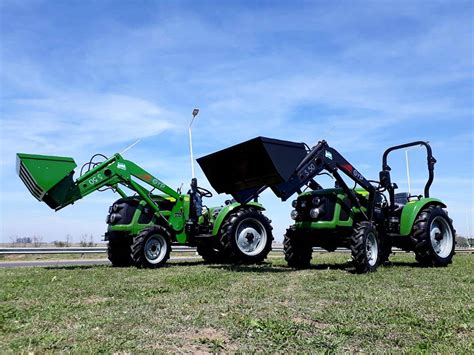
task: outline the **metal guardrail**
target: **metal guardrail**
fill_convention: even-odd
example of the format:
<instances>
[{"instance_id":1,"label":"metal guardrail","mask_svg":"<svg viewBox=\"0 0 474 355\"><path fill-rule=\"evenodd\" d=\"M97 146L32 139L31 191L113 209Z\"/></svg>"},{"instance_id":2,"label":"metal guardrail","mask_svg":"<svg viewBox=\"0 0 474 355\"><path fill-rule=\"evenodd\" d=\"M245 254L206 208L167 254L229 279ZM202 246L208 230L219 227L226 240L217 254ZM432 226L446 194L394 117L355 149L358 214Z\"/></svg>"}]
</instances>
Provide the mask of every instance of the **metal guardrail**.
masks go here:
<instances>
[{"instance_id":1,"label":"metal guardrail","mask_svg":"<svg viewBox=\"0 0 474 355\"><path fill-rule=\"evenodd\" d=\"M38 254L93 254L106 253L107 247L29 247L8 247L6 248L0 248L0 255L7 255ZM185 246L172 246L173 252L195 253L197 248ZM454 251L457 253L467 253L474 254L474 248L459 248ZM283 252L283 246L273 246L272 252ZM326 250L319 248L313 248L313 252L326 252ZM349 250L344 248L337 248L336 252L349 252ZM405 253L405 251L398 249L394 249L392 253Z\"/></svg>"},{"instance_id":2,"label":"metal guardrail","mask_svg":"<svg viewBox=\"0 0 474 355\"><path fill-rule=\"evenodd\" d=\"M11 247L7 247L5 248L0 248L0 255L31 254L93 254L106 253L108 248L104 247L17 247L19 248ZM184 252L196 252L196 248L189 247L185 246L173 246L172 249L173 251Z\"/></svg>"}]
</instances>

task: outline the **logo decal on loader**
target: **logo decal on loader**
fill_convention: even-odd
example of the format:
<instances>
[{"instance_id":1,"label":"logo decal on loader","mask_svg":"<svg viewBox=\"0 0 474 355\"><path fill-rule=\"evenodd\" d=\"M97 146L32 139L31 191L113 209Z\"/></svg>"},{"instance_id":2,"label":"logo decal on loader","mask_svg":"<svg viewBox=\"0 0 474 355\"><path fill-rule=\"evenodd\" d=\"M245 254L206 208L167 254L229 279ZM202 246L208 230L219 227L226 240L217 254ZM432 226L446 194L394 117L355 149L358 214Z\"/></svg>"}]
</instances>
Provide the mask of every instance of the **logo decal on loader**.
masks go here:
<instances>
[{"instance_id":1,"label":"logo decal on loader","mask_svg":"<svg viewBox=\"0 0 474 355\"><path fill-rule=\"evenodd\" d=\"M123 163L117 163L117 168L122 170L126 170L126 165Z\"/></svg>"}]
</instances>

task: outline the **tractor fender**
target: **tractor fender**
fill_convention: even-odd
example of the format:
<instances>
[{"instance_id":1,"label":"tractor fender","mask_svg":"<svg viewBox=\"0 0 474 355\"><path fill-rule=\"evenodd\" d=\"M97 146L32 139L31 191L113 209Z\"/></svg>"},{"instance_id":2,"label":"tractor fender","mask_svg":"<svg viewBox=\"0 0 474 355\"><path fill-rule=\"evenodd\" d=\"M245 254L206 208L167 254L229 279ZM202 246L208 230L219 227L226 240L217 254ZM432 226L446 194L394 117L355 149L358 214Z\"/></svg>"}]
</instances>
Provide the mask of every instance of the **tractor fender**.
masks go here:
<instances>
[{"instance_id":1,"label":"tractor fender","mask_svg":"<svg viewBox=\"0 0 474 355\"><path fill-rule=\"evenodd\" d=\"M231 212L241 207L250 206L262 211L266 209L260 204L256 202L249 202L245 204L241 204L237 202L233 202L233 203L226 205L219 213L214 222L212 233L214 236L218 234L221 227L223 223Z\"/></svg>"},{"instance_id":2,"label":"tractor fender","mask_svg":"<svg viewBox=\"0 0 474 355\"><path fill-rule=\"evenodd\" d=\"M417 201L408 202L403 208L401 215L400 222L400 236L408 236L411 232L415 220L420 212L426 207L432 205L438 205L444 208L447 207L442 201L436 198L423 198Z\"/></svg>"}]
</instances>

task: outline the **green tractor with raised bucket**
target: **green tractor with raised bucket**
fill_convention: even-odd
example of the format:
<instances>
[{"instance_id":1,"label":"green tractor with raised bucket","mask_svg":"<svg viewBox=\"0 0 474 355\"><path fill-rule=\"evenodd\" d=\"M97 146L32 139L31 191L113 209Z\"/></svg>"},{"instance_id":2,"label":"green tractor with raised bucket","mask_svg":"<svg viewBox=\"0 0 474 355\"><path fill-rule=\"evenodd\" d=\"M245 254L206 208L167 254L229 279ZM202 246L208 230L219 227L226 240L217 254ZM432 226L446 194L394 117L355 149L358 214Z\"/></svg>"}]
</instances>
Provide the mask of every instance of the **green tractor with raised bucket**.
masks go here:
<instances>
[{"instance_id":1,"label":"green tractor with raised bucket","mask_svg":"<svg viewBox=\"0 0 474 355\"><path fill-rule=\"evenodd\" d=\"M73 159L68 157L48 156L28 154L17 154L17 172L23 182L34 197L56 211L69 205L95 191L110 189L122 196L110 206L106 220L108 227L104 237L108 244L108 257L113 266L125 266L134 265L138 267L153 268L161 266L169 259L172 245L187 245L197 247L197 251L207 262L256 263L263 261L270 251L273 238L270 220L263 215L264 207L256 201L243 203L233 201L226 201L225 205L217 207L206 207L203 203L203 198L212 196L211 192L198 186L196 178L192 179L189 191L184 194L171 188L136 164L123 158L119 153L109 158L102 155L96 155L82 167L80 176L74 181L74 170L77 166ZM136 193L132 196L127 196L120 186L125 186ZM104 160L100 162L93 161L99 156ZM156 194L154 190L162 192Z\"/></svg>"},{"instance_id":2,"label":"green tractor with raised bucket","mask_svg":"<svg viewBox=\"0 0 474 355\"><path fill-rule=\"evenodd\" d=\"M418 262L425 266L446 266L452 262L455 245L455 232L444 203L439 199L430 197L429 190L434 178L434 165L436 161L427 142L419 141L391 147L384 151L379 181L368 180L339 153L324 140L310 149L306 144L259 137L198 159L211 184L217 192L230 194L242 204L256 198L268 186L283 202L297 192L298 196L292 203L293 209L291 214L294 224L287 229L283 242L285 258L289 266L297 268L309 268L314 246L331 251L341 248L349 248L356 271L362 273L373 271L388 260L392 247L414 252ZM429 178L424 189L424 195L413 196L404 192L396 193L397 185L391 182L390 167L386 161L391 151L420 145L426 147ZM328 174L335 179L335 187L323 188L315 179L322 174ZM345 175L355 183L354 187L348 186L341 174ZM220 171L225 171L226 175L222 176Z\"/></svg>"}]
</instances>

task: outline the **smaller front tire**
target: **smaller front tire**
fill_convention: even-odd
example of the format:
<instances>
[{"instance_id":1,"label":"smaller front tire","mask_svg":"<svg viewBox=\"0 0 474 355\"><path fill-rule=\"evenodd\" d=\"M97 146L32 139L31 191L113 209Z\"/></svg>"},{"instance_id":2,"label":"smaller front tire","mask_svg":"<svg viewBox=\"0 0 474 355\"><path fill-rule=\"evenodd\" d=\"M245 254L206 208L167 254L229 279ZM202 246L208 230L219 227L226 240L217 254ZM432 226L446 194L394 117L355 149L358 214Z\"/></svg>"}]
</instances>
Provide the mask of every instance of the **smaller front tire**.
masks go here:
<instances>
[{"instance_id":1,"label":"smaller front tire","mask_svg":"<svg viewBox=\"0 0 474 355\"><path fill-rule=\"evenodd\" d=\"M312 246L306 238L293 227L288 228L284 237L283 247L284 249L285 259L287 262L288 266L299 269L309 268L312 256Z\"/></svg>"},{"instance_id":2,"label":"smaller front tire","mask_svg":"<svg viewBox=\"0 0 474 355\"><path fill-rule=\"evenodd\" d=\"M170 256L171 246L169 234L165 228L161 226L153 226L143 229L134 239L131 247L132 253L132 258L135 265L140 268L156 268L160 267L166 263Z\"/></svg>"},{"instance_id":3,"label":"smaller front tire","mask_svg":"<svg viewBox=\"0 0 474 355\"><path fill-rule=\"evenodd\" d=\"M376 228L372 222L365 221L357 224L352 235L350 247L353 261L357 273L366 273L375 271L380 262L380 242Z\"/></svg>"},{"instance_id":4,"label":"smaller front tire","mask_svg":"<svg viewBox=\"0 0 474 355\"><path fill-rule=\"evenodd\" d=\"M127 267L132 265L133 261L131 257L130 238L129 236L121 236L109 240L107 246L107 252L108 258L111 263L113 267Z\"/></svg>"}]
</instances>

